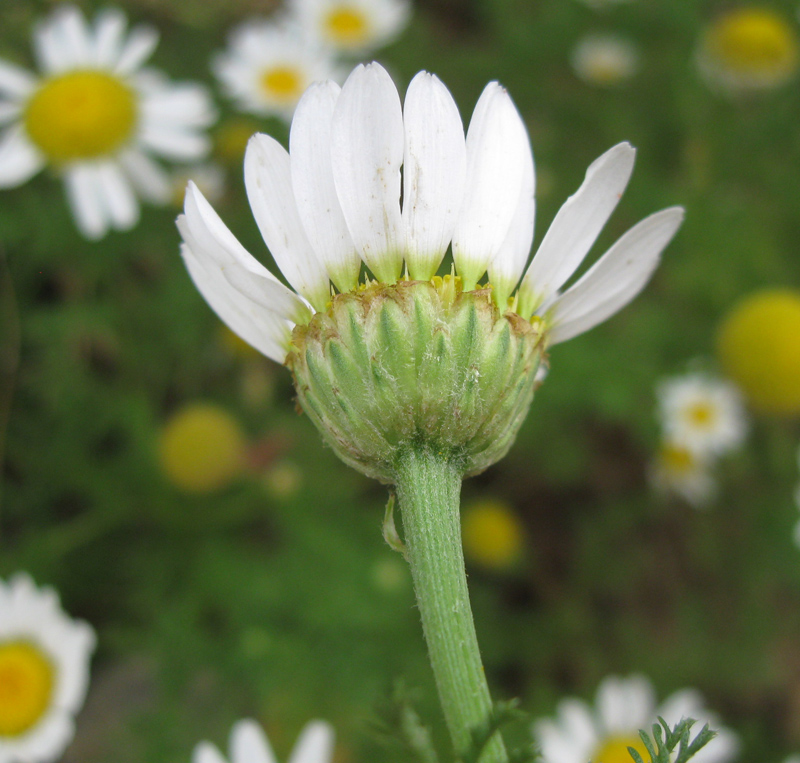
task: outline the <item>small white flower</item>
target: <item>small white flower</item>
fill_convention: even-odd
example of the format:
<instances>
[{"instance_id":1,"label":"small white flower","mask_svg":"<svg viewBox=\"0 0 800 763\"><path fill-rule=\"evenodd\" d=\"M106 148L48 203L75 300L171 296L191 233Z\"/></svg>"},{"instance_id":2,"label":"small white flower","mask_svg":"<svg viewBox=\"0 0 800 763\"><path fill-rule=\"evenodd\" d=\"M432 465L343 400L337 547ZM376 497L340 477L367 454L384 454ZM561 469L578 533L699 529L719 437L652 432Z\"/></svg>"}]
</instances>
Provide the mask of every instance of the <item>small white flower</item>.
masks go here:
<instances>
[{"instance_id":1,"label":"small white flower","mask_svg":"<svg viewBox=\"0 0 800 763\"><path fill-rule=\"evenodd\" d=\"M747 421L742 397L736 386L729 382L699 372L668 379L660 383L657 390L660 418L666 440L683 445L700 455L720 455L738 447L744 439L747 429Z\"/></svg>"},{"instance_id":2,"label":"small white flower","mask_svg":"<svg viewBox=\"0 0 800 763\"><path fill-rule=\"evenodd\" d=\"M632 675L626 678L608 676L599 684L594 707L579 699L564 699L558 705L555 719L542 719L535 722L533 728L534 734L541 747L543 763L630 763L629 746L637 750L645 760L649 758L637 732L642 729L648 732L659 716L672 725L689 716L698 722L692 727L692 737L707 723L719 734L692 759L698 763L724 763L734 757L738 749L738 739L732 731L719 726L716 717L705 709L702 695L694 689L684 689L673 694L657 707L653 686L645 676Z\"/></svg>"},{"instance_id":3,"label":"small white flower","mask_svg":"<svg viewBox=\"0 0 800 763\"><path fill-rule=\"evenodd\" d=\"M193 752L192 763L276 763L276 759L268 740L260 726L253 720L245 719L235 724L231 732L229 748L229 756L227 760L214 745L208 742L200 742ZM312 721L305 726L290 756L288 763L330 763L333 747L333 729L324 721Z\"/></svg>"},{"instance_id":4,"label":"small white flower","mask_svg":"<svg viewBox=\"0 0 800 763\"><path fill-rule=\"evenodd\" d=\"M682 498L696 508L705 508L714 498L717 491L717 485L710 471L710 462L707 455L702 455L682 444L667 441L663 443L650 469L650 479L654 487L662 493L676 495Z\"/></svg>"},{"instance_id":5,"label":"small white flower","mask_svg":"<svg viewBox=\"0 0 800 763\"><path fill-rule=\"evenodd\" d=\"M40 78L9 62L0 61L0 159L0 188L18 187L47 165L64 179L68 199L79 230L88 238L99 239L111 228L125 230L135 226L139 216L138 196L161 205L170 201L170 182L164 170L151 158L151 153L175 161L193 161L205 155L211 144L202 132L216 117L205 87L189 83L171 84L157 71L142 68L157 44L156 31L139 26L126 34L126 17L115 8L99 13L92 28L77 8L69 5L56 10L33 32L37 62L43 74Z\"/></svg>"},{"instance_id":6,"label":"small white flower","mask_svg":"<svg viewBox=\"0 0 800 763\"><path fill-rule=\"evenodd\" d=\"M526 129L506 90L490 82L477 102L465 140L460 116L450 93L436 77L421 71L411 82L403 105L388 72L376 63L356 68L342 88L332 82L314 84L300 100L291 126L290 153L268 135L253 136L245 157L245 181L251 207L267 247L294 291L288 289L244 249L192 183L187 189L185 212L177 221L185 243L181 251L194 282L211 306L233 331L276 362L284 362L295 323L308 323L312 310L325 311L333 286L344 293L356 289L362 261L380 283L393 284L403 275L404 262L410 279L431 280L452 241L455 268L465 291L472 291L487 271L495 303L505 311L517 285L510 307L526 321L536 315L553 345L586 331L622 308L642 289L659 262L660 254L683 220L683 209L673 207L652 215L630 229L567 291L560 291L586 255L619 200L632 170L635 150L626 142L611 148L590 166L583 184L560 210L526 271L534 224L534 167Z\"/></svg>"},{"instance_id":7,"label":"small white flower","mask_svg":"<svg viewBox=\"0 0 800 763\"><path fill-rule=\"evenodd\" d=\"M406 28L411 12L410 0L288 0L287 11L311 38L345 55L362 56L388 44Z\"/></svg>"},{"instance_id":8,"label":"small white flower","mask_svg":"<svg viewBox=\"0 0 800 763\"><path fill-rule=\"evenodd\" d=\"M614 86L632 77L638 69L639 55L636 46L629 41L615 35L589 35L577 43L570 57L573 69L581 79L591 84L602 86Z\"/></svg>"},{"instance_id":9,"label":"small white flower","mask_svg":"<svg viewBox=\"0 0 800 763\"><path fill-rule=\"evenodd\" d=\"M53 589L46 587L38 589L28 575L20 572L7 583L0 582L0 763L41 763L59 758L74 734L73 719L83 703L88 686L90 657L95 645L95 637L92 628L84 622L70 619L60 608L58 595Z\"/></svg>"},{"instance_id":10,"label":"small white flower","mask_svg":"<svg viewBox=\"0 0 800 763\"><path fill-rule=\"evenodd\" d=\"M228 48L214 57L212 67L227 95L234 100L240 110L263 116L278 116L288 121L292 116L299 99L312 82L327 79L342 80L344 72L339 71L329 50L312 39L297 25L282 19L278 21L251 20L235 29L230 36Z\"/></svg>"}]
</instances>

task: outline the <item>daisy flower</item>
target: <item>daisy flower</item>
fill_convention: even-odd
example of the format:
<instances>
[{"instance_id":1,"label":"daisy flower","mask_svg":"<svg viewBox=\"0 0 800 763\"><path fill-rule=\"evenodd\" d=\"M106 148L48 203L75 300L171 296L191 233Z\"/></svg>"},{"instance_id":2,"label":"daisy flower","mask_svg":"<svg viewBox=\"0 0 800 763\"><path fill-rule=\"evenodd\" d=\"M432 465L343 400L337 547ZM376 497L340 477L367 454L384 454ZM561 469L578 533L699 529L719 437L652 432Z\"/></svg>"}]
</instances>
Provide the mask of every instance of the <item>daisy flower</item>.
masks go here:
<instances>
[{"instance_id":1,"label":"daisy flower","mask_svg":"<svg viewBox=\"0 0 800 763\"><path fill-rule=\"evenodd\" d=\"M712 86L731 92L749 91L773 88L786 83L796 72L800 50L796 31L784 17L770 9L756 6L733 8L716 19L708 27L701 41L697 56L698 65L701 73Z\"/></svg>"},{"instance_id":2,"label":"daisy flower","mask_svg":"<svg viewBox=\"0 0 800 763\"><path fill-rule=\"evenodd\" d=\"M210 742L202 742L197 745L192 756L192 763L275 763L276 759L268 740L260 726L253 720L245 719L235 724L231 732L228 759ZM333 746L333 731L329 724L322 721L311 721L303 730L289 758L288 763L330 763Z\"/></svg>"},{"instance_id":3,"label":"daisy flower","mask_svg":"<svg viewBox=\"0 0 800 763\"><path fill-rule=\"evenodd\" d=\"M407 25L412 10L409 0L288 0L287 10L309 36L343 55L359 57L386 45L399 35Z\"/></svg>"},{"instance_id":4,"label":"daisy flower","mask_svg":"<svg viewBox=\"0 0 800 763\"><path fill-rule=\"evenodd\" d=\"M212 68L226 95L232 99L240 110L262 116L278 116L289 121L300 97L313 81L329 79L342 80L331 53L323 46L309 38L298 25L284 21L249 21L235 29L230 36L227 49L212 59Z\"/></svg>"},{"instance_id":5,"label":"daisy flower","mask_svg":"<svg viewBox=\"0 0 800 763\"><path fill-rule=\"evenodd\" d=\"M291 126L290 153L268 135L255 135L245 156L245 184L254 215L271 254L293 289L289 289L242 247L194 184L190 183L178 225L184 240L181 254L198 289L230 329L279 364L285 362L295 325L308 323L314 312L326 312L333 292L355 292L363 262L378 282L392 285L402 278L423 281L433 279L450 245L461 290L470 292L487 271L495 304L541 326L550 345L567 340L602 322L632 300L650 279L662 251L682 222L683 209L673 207L651 215L630 229L570 288L561 290L589 250L619 200L632 171L635 151L627 142L611 148L589 167L583 184L561 208L527 269L534 219L534 167L525 126L506 91L496 83L489 83L476 105L465 141L460 115L450 93L436 77L422 71L411 82L403 106L388 73L377 63L355 68L342 89L331 81L312 85L300 101Z\"/></svg>"},{"instance_id":6,"label":"daisy flower","mask_svg":"<svg viewBox=\"0 0 800 763\"><path fill-rule=\"evenodd\" d=\"M738 447L743 441L747 428L746 416L742 399L737 387L729 382L700 373L694 373L665 380L658 387L659 414L666 439L672 443L678 443L700 455L720 455Z\"/></svg>"},{"instance_id":7,"label":"daisy flower","mask_svg":"<svg viewBox=\"0 0 800 763\"><path fill-rule=\"evenodd\" d=\"M37 589L28 574L18 573L7 583L0 582L0 763L37 763L58 759L74 734L73 718L83 704L88 685L90 656L96 644L93 629L84 622L71 619L61 610L57 593L49 587Z\"/></svg>"},{"instance_id":8,"label":"daisy flower","mask_svg":"<svg viewBox=\"0 0 800 763\"><path fill-rule=\"evenodd\" d=\"M138 195L151 202L165 205L170 199L169 177L150 154L178 161L192 161L203 157L210 145L202 131L216 117L206 90L195 84L171 84L157 71L142 68L157 44L157 32L141 26L126 34L125 16L117 9L99 13L92 28L77 8L69 5L55 10L34 32L35 55L42 75L38 77L9 62L0 61L0 125L5 128L0 136L0 188L17 187L48 165L64 180L68 200L80 232L90 239L99 239L111 228L125 230L135 226L139 216Z\"/></svg>"},{"instance_id":9,"label":"daisy flower","mask_svg":"<svg viewBox=\"0 0 800 763\"><path fill-rule=\"evenodd\" d=\"M589 35L581 40L573 49L570 59L572 66L578 77L588 83L601 86L614 86L632 77L638 69L639 56L636 47L629 41L615 35Z\"/></svg>"},{"instance_id":10,"label":"daisy flower","mask_svg":"<svg viewBox=\"0 0 800 763\"><path fill-rule=\"evenodd\" d=\"M717 486L710 470L710 461L707 454L702 455L684 444L667 441L663 443L650 469L650 480L654 487L662 493L677 495L695 507L702 508L708 505L716 495Z\"/></svg>"},{"instance_id":11,"label":"daisy flower","mask_svg":"<svg viewBox=\"0 0 800 763\"><path fill-rule=\"evenodd\" d=\"M533 731L541 749L543 763L632 763L627 747L635 748L646 761L649 757L638 734L640 728L648 732L660 715L672 726L683 718L691 717L697 721L692 730L696 734L707 723L719 734L692 759L698 763L724 763L734 757L738 749L738 740L733 732L719 726L716 717L705 709L702 695L694 689L684 689L673 694L658 706L653 687L648 679L640 675L632 675L626 678L608 676L599 684L594 707L581 700L572 698L562 700L558 706L555 719L542 719L534 722Z\"/></svg>"}]
</instances>

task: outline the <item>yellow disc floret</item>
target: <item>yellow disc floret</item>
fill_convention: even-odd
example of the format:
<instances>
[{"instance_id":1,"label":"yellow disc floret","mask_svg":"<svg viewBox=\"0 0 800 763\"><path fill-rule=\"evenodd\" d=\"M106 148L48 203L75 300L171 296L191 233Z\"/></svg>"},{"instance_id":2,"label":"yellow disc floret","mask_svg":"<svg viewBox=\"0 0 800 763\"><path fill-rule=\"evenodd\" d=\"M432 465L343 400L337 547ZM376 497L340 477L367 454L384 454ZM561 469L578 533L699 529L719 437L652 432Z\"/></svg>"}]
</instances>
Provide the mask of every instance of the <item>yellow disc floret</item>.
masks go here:
<instances>
[{"instance_id":1,"label":"yellow disc floret","mask_svg":"<svg viewBox=\"0 0 800 763\"><path fill-rule=\"evenodd\" d=\"M199 403L188 406L178 412L165 426L161 436L160 457L162 468L167 477L178 487L187 491L199 493L210 492L226 486L244 470L246 446L245 438L238 424L223 408L210 404Z\"/></svg>"},{"instance_id":2,"label":"yellow disc floret","mask_svg":"<svg viewBox=\"0 0 800 763\"><path fill-rule=\"evenodd\" d=\"M780 80L795 68L798 57L798 41L793 29L781 16L766 8L739 8L725 15L710 28L706 40L706 49L717 65L735 74L751 77Z\"/></svg>"},{"instance_id":3,"label":"yellow disc floret","mask_svg":"<svg viewBox=\"0 0 800 763\"><path fill-rule=\"evenodd\" d=\"M467 508L463 514L462 531L465 556L488 569L503 570L512 567L520 558L524 543L524 532L520 521L510 506L497 498L478 502Z\"/></svg>"},{"instance_id":4,"label":"yellow disc floret","mask_svg":"<svg viewBox=\"0 0 800 763\"><path fill-rule=\"evenodd\" d=\"M368 21L363 12L357 8L346 5L340 5L332 10L327 16L325 23L325 28L330 39L337 44L345 46L356 46L364 42L368 35L369 29Z\"/></svg>"},{"instance_id":5,"label":"yellow disc floret","mask_svg":"<svg viewBox=\"0 0 800 763\"><path fill-rule=\"evenodd\" d=\"M45 80L28 102L24 117L25 128L32 142L53 162L62 163L112 154L130 139L137 121L137 100L133 91L119 78L101 71L75 71Z\"/></svg>"},{"instance_id":6,"label":"yellow disc floret","mask_svg":"<svg viewBox=\"0 0 800 763\"><path fill-rule=\"evenodd\" d=\"M296 69L289 66L275 66L264 71L261 76L261 85L266 95L272 99L284 102L291 103L299 99L307 84L304 77Z\"/></svg>"},{"instance_id":7,"label":"yellow disc floret","mask_svg":"<svg viewBox=\"0 0 800 763\"><path fill-rule=\"evenodd\" d=\"M22 735L36 725L46 713L51 703L54 681L54 670L51 662L38 646L26 641L11 641L0 644L0 744L3 737L14 737Z\"/></svg>"},{"instance_id":8,"label":"yellow disc floret","mask_svg":"<svg viewBox=\"0 0 800 763\"><path fill-rule=\"evenodd\" d=\"M641 755L643 760L649 757L641 739L633 735L629 737L617 736L606 738L598 749L591 757L591 763L632 763L632 758L628 750L629 747L633 748Z\"/></svg>"},{"instance_id":9,"label":"yellow disc floret","mask_svg":"<svg viewBox=\"0 0 800 763\"><path fill-rule=\"evenodd\" d=\"M727 374L740 386L754 407L767 413L790 414L800 413L800 292L789 289L772 289L751 295L735 306L723 321L717 336L717 350L720 361Z\"/></svg>"}]
</instances>

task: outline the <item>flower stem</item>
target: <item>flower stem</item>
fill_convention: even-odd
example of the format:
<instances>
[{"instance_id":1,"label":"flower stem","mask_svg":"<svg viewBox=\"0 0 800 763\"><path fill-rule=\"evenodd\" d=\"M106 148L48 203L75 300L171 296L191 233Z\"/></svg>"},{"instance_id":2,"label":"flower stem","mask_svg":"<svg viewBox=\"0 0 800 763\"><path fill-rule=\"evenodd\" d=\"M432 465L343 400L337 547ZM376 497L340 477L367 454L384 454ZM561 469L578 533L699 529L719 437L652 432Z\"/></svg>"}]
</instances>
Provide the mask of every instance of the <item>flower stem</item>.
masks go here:
<instances>
[{"instance_id":1,"label":"flower stem","mask_svg":"<svg viewBox=\"0 0 800 763\"><path fill-rule=\"evenodd\" d=\"M421 447L406 449L397 461L396 483L407 552L428 649L444 714L457 755L461 756L471 747L471 732L487 725L491 716L492 704L482 664L470 606L461 541L460 516L460 495L462 472L456 458ZM480 763L507 763L508 759L502 739L496 733L485 748Z\"/></svg>"}]
</instances>

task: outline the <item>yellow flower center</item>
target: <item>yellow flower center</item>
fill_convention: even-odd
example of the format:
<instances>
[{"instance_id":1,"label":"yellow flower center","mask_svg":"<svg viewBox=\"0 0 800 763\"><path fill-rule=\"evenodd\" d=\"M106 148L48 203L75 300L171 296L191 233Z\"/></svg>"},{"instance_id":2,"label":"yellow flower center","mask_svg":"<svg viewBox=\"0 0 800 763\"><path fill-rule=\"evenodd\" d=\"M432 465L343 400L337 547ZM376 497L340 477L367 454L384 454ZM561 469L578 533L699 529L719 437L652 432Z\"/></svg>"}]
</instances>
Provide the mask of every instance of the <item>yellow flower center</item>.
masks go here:
<instances>
[{"instance_id":1,"label":"yellow flower center","mask_svg":"<svg viewBox=\"0 0 800 763\"><path fill-rule=\"evenodd\" d=\"M510 506L496 498L475 503L464 512L462 532L465 554L474 561L488 568L501 570L511 567L520 557L524 542L524 532L520 522Z\"/></svg>"},{"instance_id":2,"label":"yellow flower center","mask_svg":"<svg viewBox=\"0 0 800 763\"><path fill-rule=\"evenodd\" d=\"M641 755L643 760L647 760L649 756L640 738L633 736L627 737L618 736L607 738L591 757L591 763L633 763L633 759L628 751L628 747L632 747Z\"/></svg>"},{"instance_id":3,"label":"yellow flower center","mask_svg":"<svg viewBox=\"0 0 800 763\"><path fill-rule=\"evenodd\" d=\"M686 416L693 425L699 428L710 428L714 423L716 416L716 409L708 402L698 402L688 407L686 412Z\"/></svg>"},{"instance_id":4,"label":"yellow flower center","mask_svg":"<svg viewBox=\"0 0 800 763\"><path fill-rule=\"evenodd\" d=\"M367 37L369 30L368 20L363 12L356 8L346 5L340 5L332 10L328 15L325 21L325 28L330 39L339 45L350 46L361 44Z\"/></svg>"},{"instance_id":5,"label":"yellow flower center","mask_svg":"<svg viewBox=\"0 0 800 763\"><path fill-rule=\"evenodd\" d=\"M53 665L45 654L35 645L26 641L0 642L0 740L4 737L16 737L26 732L38 722L46 712L51 702L54 679Z\"/></svg>"},{"instance_id":6,"label":"yellow flower center","mask_svg":"<svg viewBox=\"0 0 800 763\"><path fill-rule=\"evenodd\" d=\"M768 74L789 71L794 67L798 56L798 42L793 31L783 18L769 10L758 8L743 8L731 12L722 18L710 31L708 40L709 50L721 64L736 72L747 74Z\"/></svg>"},{"instance_id":7,"label":"yellow flower center","mask_svg":"<svg viewBox=\"0 0 800 763\"><path fill-rule=\"evenodd\" d=\"M684 475L692 471L695 466L695 459L691 451L684 447L672 444L663 445L660 455L660 459L664 468L668 473L676 475Z\"/></svg>"},{"instance_id":8,"label":"yellow flower center","mask_svg":"<svg viewBox=\"0 0 800 763\"><path fill-rule=\"evenodd\" d=\"M118 78L100 71L74 71L45 81L30 99L25 112L25 127L30 138L53 162L60 163L103 156L114 152L130 138L137 121L137 105L135 93Z\"/></svg>"},{"instance_id":9,"label":"yellow flower center","mask_svg":"<svg viewBox=\"0 0 800 763\"><path fill-rule=\"evenodd\" d=\"M754 407L769 413L786 414L800 413L800 292L788 289L773 289L759 292L745 299L732 310L723 322L718 332L717 347L718 356L725 371L743 390Z\"/></svg>"},{"instance_id":10,"label":"yellow flower center","mask_svg":"<svg viewBox=\"0 0 800 763\"><path fill-rule=\"evenodd\" d=\"M305 79L298 70L289 66L276 66L263 72L261 78L261 86L268 97L285 102L293 102L299 99L304 89Z\"/></svg>"}]
</instances>

